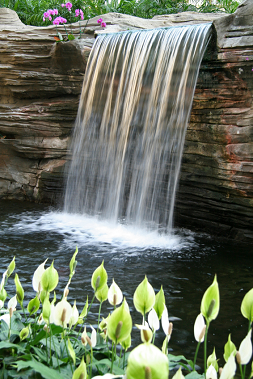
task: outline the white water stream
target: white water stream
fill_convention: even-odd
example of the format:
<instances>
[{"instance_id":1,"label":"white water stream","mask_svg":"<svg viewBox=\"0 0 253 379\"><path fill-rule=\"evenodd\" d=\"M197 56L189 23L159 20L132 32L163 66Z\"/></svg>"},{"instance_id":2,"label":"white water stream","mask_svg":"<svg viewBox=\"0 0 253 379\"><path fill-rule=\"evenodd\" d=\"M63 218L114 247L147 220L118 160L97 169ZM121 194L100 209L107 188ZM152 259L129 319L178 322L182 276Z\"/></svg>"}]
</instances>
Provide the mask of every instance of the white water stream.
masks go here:
<instances>
[{"instance_id":1,"label":"white water stream","mask_svg":"<svg viewBox=\"0 0 253 379\"><path fill-rule=\"evenodd\" d=\"M173 212L186 130L189 117L200 64L210 36L211 24L203 24L180 27L127 32L98 36L91 53L84 81L76 123L71 146L71 161L68 173L64 210L68 213L86 214L115 222L119 220L124 223L152 230L160 230L171 233L173 224Z\"/></svg>"}]
</instances>

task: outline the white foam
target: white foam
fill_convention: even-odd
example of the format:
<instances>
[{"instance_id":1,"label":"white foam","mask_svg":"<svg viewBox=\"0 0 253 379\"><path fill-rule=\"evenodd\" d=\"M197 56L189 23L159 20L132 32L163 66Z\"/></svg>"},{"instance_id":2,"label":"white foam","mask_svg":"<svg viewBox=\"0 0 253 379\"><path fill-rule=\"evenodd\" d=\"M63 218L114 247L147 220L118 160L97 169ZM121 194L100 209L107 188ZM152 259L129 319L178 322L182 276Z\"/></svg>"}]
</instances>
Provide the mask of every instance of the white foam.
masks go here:
<instances>
[{"instance_id":1,"label":"white foam","mask_svg":"<svg viewBox=\"0 0 253 379\"><path fill-rule=\"evenodd\" d=\"M74 243L79 246L92 245L109 245L114 248L121 249L131 248L146 249L153 248L178 251L190 245L194 244L194 239L191 233L184 237L173 234L161 234L156 231L150 231L134 226L121 224L99 219L97 217L85 216L77 214L71 214L60 212L45 212L38 214L26 213L19 215L20 219L11 227L21 232L26 233L30 233L42 231L51 233L52 232L62 235L66 244Z\"/></svg>"}]
</instances>

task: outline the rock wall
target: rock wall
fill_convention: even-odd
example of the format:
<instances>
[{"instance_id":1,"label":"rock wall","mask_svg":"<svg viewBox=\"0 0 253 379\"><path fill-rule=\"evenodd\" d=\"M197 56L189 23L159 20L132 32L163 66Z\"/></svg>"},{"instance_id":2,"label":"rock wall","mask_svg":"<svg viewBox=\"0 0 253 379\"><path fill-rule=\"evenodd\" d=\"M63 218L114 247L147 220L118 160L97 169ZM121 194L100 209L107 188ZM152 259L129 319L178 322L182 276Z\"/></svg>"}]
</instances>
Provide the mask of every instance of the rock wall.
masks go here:
<instances>
[{"instance_id":1,"label":"rock wall","mask_svg":"<svg viewBox=\"0 0 253 379\"><path fill-rule=\"evenodd\" d=\"M219 14L198 14L191 12L166 16L158 16L151 20L145 20L115 13L103 15L109 32L138 28L149 28L190 23L214 22L214 36L202 63L195 95L189 128L187 132L176 209L176 224L211 232L225 236L252 242L253 238L253 183L252 179L253 167L253 109L252 105L253 85L253 5L251 0L246 0L233 15L224 16ZM0 9L0 198L17 199L58 203L62 200L64 166L67 158L67 148L76 115L87 59L96 35L101 32L97 22L97 17L81 24L85 31L81 39L66 43L55 43L54 39L55 31L54 27L29 27L22 24L15 12L5 8ZM78 35L79 25L73 24L74 33Z\"/></svg>"}]
</instances>

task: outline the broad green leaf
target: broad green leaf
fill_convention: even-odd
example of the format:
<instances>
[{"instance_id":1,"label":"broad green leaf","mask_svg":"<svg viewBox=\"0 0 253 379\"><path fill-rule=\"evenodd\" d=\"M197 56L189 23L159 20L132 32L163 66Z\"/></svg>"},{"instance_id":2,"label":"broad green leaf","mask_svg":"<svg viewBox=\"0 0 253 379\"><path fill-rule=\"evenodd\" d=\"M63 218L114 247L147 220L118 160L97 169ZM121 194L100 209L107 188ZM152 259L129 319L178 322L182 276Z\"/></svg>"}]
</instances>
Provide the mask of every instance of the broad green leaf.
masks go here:
<instances>
[{"instance_id":1,"label":"broad green leaf","mask_svg":"<svg viewBox=\"0 0 253 379\"><path fill-rule=\"evenodd\" d=\"M205 375L204 374L200 374L195 371L194 371L190 373L185 376L185 379L204 379L205 377Z\"/></svg>"},{"instance_id":2,"label":"broad green leaf","mask_svg":"<svg viewBox=\"0 0 253 379\"><path fill-rule=\"evenodd\" d=\"M69 376L61 370L61 371L60 375L58 370L56 370L52 369L41 363L36 361L26 361L28 362L22 361L18 361L16 362L17 370L19 371L24 369L31 368L35 371L41 374L41 376L45 379L59 379L60 376L61 378L62 379L69 379Z\"/></svg>"},{"instance_id":3,"label":"broad green leaf","mask_svg":"<svg viewBox=\"0 0 253 379\"><path fill-rule=\"evenodd\" d=\"M101 360L93 361L93 366L95 366L99 368L101 366L105 365L109 368L111 368L111 360L107 359L99 359ZM113 371L115 374L116 375L120 375L124 374L124 370L119 367L120 366L115 365L114 367L113 365Z\"/></svg>"},{"instance_id":4,"label":"broad green leaf","mask_svg":"<svg viewBox=\"0 0 253 379\"><path fill-rule=\"evenodd\" d=\"M75 39L75 36L72 34L68 34L68 40L70 41Z\"/></svg>"},{"instance_id":5,"label":"broad green leaf","mask_svg":"<svg viewBox=\"0 0 253 379\"><path fill-rule=\"evenodd\" d=\"M11 343L7 341L1 341L0 344L0 350L3 349L16 349L20 351L25 351L24 347L20 346L21 345Z\"/></svg>"}]
</instances>

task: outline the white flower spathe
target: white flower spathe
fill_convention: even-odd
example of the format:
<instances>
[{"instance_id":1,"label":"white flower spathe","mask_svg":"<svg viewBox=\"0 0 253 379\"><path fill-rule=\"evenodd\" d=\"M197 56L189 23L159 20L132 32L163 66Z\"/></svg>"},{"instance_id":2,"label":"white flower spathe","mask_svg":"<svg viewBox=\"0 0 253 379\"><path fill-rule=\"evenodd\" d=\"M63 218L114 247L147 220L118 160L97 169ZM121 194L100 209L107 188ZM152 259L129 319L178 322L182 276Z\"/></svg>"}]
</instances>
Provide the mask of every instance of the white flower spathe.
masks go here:
<instances>
[{"instance_id":1,"label":"white flower spathe","mask_svg":"<svg viewBox=\"0 0 253 379\"><path fill-rule=\"evenodd\" d=\"M161 321L162 327L164 332L166 336L169 334L169 326L170 322L169 324L168 311L166 306L164 303L164 310L162 314Z\"/></svg>"},{"instance_id":2,"label":"white flower spathe","mask_svg":"<svg viewBox=\"0 0 253 379\"><path fill-rule=\"evenodd\" d=\"M240 345L239 349L240 359L242 365L246 365L250 361L252 354L252 344L251 340L252 330L251 328L247 335L243 340Z\"/></svg>"},{"instance_id":3,"label":"white flower spathe","mask_svg":"<svg viewBox=\"0 0 253 379\"><path fill-rule=\"evenodd\" d=\"M91 329L92 329L91 336L91 341L92 347L95 347L97 342L97 335L96 331L93 326L90 325Z\"/></svg>"},{"instance_id":4,"label":"white flower spathe","mask_svg":"<svg viewBox=\"0 0 253 379\"><path fill-rule=\"evenodd\" d=\"M17 295L16 295L10 299L8 303L8 307L9 311L11 309L14 311L16 309L17 303Z\"/></svg>"},{"instance_id":5,"label":"white flower spathe","mask_svg":"<svg viewBox=\"0 0 253 379\"><path fill-rule=\"evenodd\" d=\"M70 328L78 322L79 314L78 310L76 306L76 301L75 301L72 309L72 313L69 321Z\"/></svg>"},{"instance_id":6,"label":"white flower spathe","mask_svg":"<svg viewBox=\"0 0 253 379\"><path fill-rule=\"evenodd\" d=\"M211 364L208 368L206 372L206 379L217 379L217 373L213 365Z\"/></svg>"},{"instance_id":7,"label":"white flower spathe","mask_svg":"<svg viewBox=\"0 0 253 379\"><path fill-rule=\"evenodd\" d=\"M159 329L160 325L158 316L157 315L156 311L152 308L148 315L148 321L150 328L154 331L160 330Z\"/></svg>"},{"instance_id":8,"label":"white flower spathe","mask_svg":"<svg viewBox=\"0 0 253 379\"><path fill-rule=\"evenodd\" d=\"M205 327L205 321L203 315L200 313L197 317L195 321L194 328L194 336L197 342L203 342L204 340L203 330Z\"/></svg>"},{"instance_id":9,"label":"white flower spathe","mask_svg":"<svg viewBox=\"0 0 253 379\"><path fill-rule=\"evenodd\" d=\"M55 326L56 325L60 325L64 327L68 324L72 314L72 308L70 304L67 300L63 298L64 299L57 303L54 309L54 313L53 318Z\"/></svg>"},{"instance_id":10,"label":"white flower spathe","mask_svg":"<svg viewBox=\"0 0 253 379\"><path fill-rule=\"evenodd\" d=\"M233 352L228 359L227 363L224 366L220 376L220 379L231 379L235 376L236 368L235 358Z\"/></svg>"},{"instance_id":11,"label":"white flower spathe","mask_svg":"<svg viewBox=\"0 0 253 379\"><path fill-rule=\"evenodd\" d=\"M108 300L111 305L115 306L120 304L123 300L123 295L121 290L117 284L115 282L113 278L113 281L108 291Z\"/></svg>"},{"instance_id":12,"label":"white flower spathe","mask_svg":"<svg viewBox=\"0 0 253 379\"><path fill-rule=\"evenodd\" d=\"M143 343L147 342L151 342L152 340L153 334L150 328L149 327L148 323L145 320L145 323L141 325L135 324L136 327L140 330L141 334L141 339Z\"/></svg>"},{"instance_id":13,"label":"white flower spathe","mask_svg":"<svg viewBox=\"0 0 253 379\"><path fill-rule=\"evenodd\" d=\"M35 292L40 292L41 288L40 287L41 278L45 270L45 263L46 263L48 259L46 259L42 264L38 266L38 267L35 271L33 275L32 284L33 288Z\"/></svg>"},{"instance_id":14,"label":"white flower spathe","mask_svg":"<svg viewBox=\"0 0 253 379\"><path fill-rule=\"evenodd\" d=\"M2 290L2 288L3 288L5 284L5 280L8 270L7 270L3 273L1 282L0 286L0 290Z\"/></svg>"},{"instance_id":15,"label":"white flower spathe","mask_svg":"<svg viewBox=\"0 0 253 379\"><path fill-rule=\"evenodd\" d=\"M10 314L8 313L5 314L0 317L0 320L3 320L8 326L10 329Z\"/></svg>"}]
</instances>

